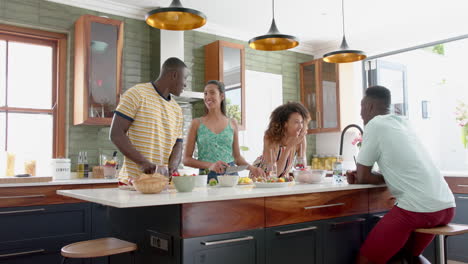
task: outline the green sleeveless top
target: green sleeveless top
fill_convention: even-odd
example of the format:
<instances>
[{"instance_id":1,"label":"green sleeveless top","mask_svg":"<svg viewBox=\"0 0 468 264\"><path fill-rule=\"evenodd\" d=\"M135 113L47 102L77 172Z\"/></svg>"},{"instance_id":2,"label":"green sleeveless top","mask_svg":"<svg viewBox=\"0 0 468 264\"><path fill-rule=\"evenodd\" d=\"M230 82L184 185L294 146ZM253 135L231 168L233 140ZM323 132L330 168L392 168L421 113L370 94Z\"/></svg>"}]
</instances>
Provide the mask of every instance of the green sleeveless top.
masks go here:
<instances>
[{"instance_id":1,"label":"green sleeveless top","mask_svg":"<svg viewBox=\"0 0 468 264\"><path fill-rule=\"evenodd\" d=\"M232 153L233 152L232 148L234 136L234 131L231 126L231 121L229 120L228 124L224 130L218 134L214 133L205 126L200 119L200 125L197 131L197 138L196 138L198 153L198 159L203 161L212 162L212 163L220 160L229 163L234 161Z\"/></svg>"}]
</instances>

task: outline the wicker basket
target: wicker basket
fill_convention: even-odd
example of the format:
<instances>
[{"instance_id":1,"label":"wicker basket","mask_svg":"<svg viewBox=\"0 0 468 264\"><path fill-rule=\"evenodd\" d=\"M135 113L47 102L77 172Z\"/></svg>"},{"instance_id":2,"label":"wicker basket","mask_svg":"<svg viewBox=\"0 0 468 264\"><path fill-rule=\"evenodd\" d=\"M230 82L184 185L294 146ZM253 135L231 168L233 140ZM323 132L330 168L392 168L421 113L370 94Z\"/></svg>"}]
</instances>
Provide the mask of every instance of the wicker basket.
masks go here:
<instances>
[{"instance_id":1,"label":"wicker basket","mask_svg":"<svg viewBox=\"0 0 468 264\"><path fill-rule=\"evenodd\" d=\"M147 177L140 177L137 179L133 181L133 185L138 192L145 194L154 194L159 193L163 190L164 190L168 183L168 179L165 177L159 174L155 174L155 175Z\"/></svg>"}]
</instances>

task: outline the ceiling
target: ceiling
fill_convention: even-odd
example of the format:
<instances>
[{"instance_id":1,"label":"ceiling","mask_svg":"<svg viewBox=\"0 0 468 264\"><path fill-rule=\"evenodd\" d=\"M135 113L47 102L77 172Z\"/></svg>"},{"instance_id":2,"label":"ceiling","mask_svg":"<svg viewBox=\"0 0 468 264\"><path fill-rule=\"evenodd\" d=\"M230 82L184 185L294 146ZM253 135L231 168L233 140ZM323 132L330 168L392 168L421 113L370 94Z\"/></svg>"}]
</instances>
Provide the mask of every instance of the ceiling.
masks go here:
<instances>
[{"instance_id":1,"label":"ceiling","mask_svg":"<svg viewBox=\"0 0 468 264\"><path fill-rule=\"evenodd\" d=\"M369 55L374 55L462 35L468 34L468 1L462 0L344 0L346 35L350 48L363 50ZM342 36L341 21L341 0L275 0L275 18L280 32L297 36L300 40L300 44L296 51L307 53L320 57L325 53L335 49L339 46ZM268 30L271 23L271 0L180 0L184 6L204 12L208 18L207 24L203 27L196 30L247 41L253 37L265 34ZM172 0L48 0L55 2L143 20L146 12L158 6L167 7Z\"/></svg>"}]
</instances>

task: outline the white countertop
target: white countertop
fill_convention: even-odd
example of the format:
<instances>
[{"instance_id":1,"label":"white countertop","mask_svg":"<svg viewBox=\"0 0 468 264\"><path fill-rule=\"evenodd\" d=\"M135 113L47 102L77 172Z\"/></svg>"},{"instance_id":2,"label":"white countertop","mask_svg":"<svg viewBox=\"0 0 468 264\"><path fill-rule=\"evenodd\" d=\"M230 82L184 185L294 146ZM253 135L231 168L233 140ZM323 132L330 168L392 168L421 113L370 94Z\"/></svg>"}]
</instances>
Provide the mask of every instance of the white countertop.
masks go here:
<instances>
[{"instance_id":1,"label":"white countertop","mask_svg":"<svg viewBox=\"0 0 468 264\"><path fill-rule=\"evenodd\" d=\"M40 186L60 185L64 185L85 184L90 184L111 183L116 183L119 181L115 178L116 179L101 179L103 178L96 179L98 178L94 179L90 178L92 179L79 179L59 180L55 180L48 182L44 182L22 183L16 183L0 184L0 188L7 187L21 187Z\"/></svg>"},{"instance_id":2,"label":"white countertop","mask_svg":"<svg viewBox=\"0 0 468 264\"><path fill-rule=\"evenodd\" d=\"M95 189L57 190L58 194L100 204L121 208L138 207L177 204L214 201L240 199L276 196L300 194L358 189L373 188L386 185L375 185L365 184L359 185L355 184L351 185L345 183L338 185L334 185L330 182L330 178L325 183L317 184L296 184L292 186L277 188L257 188L252 185L248 186L224 187L205 187L195 188L192 192L180 193L175 190L166 190L158 194L142 194L136 191L122 190L117 188Z\"/></svg>"},{"instance_id":3,"label":"white countertop","mask_svg":"<svg viewBox=\"0 0 468 264\"><path fill-rule=\"evenodd\" d=\"M468 171L441 171L441 174L445 177L468 177Z\"/></svg>"}]
</instances>

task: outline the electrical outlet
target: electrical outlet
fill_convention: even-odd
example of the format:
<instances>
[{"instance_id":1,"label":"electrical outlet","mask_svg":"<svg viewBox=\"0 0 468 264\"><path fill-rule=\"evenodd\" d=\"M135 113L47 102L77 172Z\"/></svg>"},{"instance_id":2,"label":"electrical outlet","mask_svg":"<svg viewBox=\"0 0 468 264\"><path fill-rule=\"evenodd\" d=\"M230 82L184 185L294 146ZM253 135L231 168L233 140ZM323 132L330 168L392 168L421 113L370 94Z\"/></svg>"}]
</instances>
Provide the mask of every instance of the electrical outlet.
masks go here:
<instances>
[{"instance_id":1,"label":"electrical outlet","mask_svg":"<svg viewBox=\"0 0 468 264\"><path fill-rule=\"evenodd\" d=\"M150 238L150 245L153 247L160 249L160 250L169 251L169 241L160 237L153 235L151 235Z\"/></svg>"}]
</instances>

